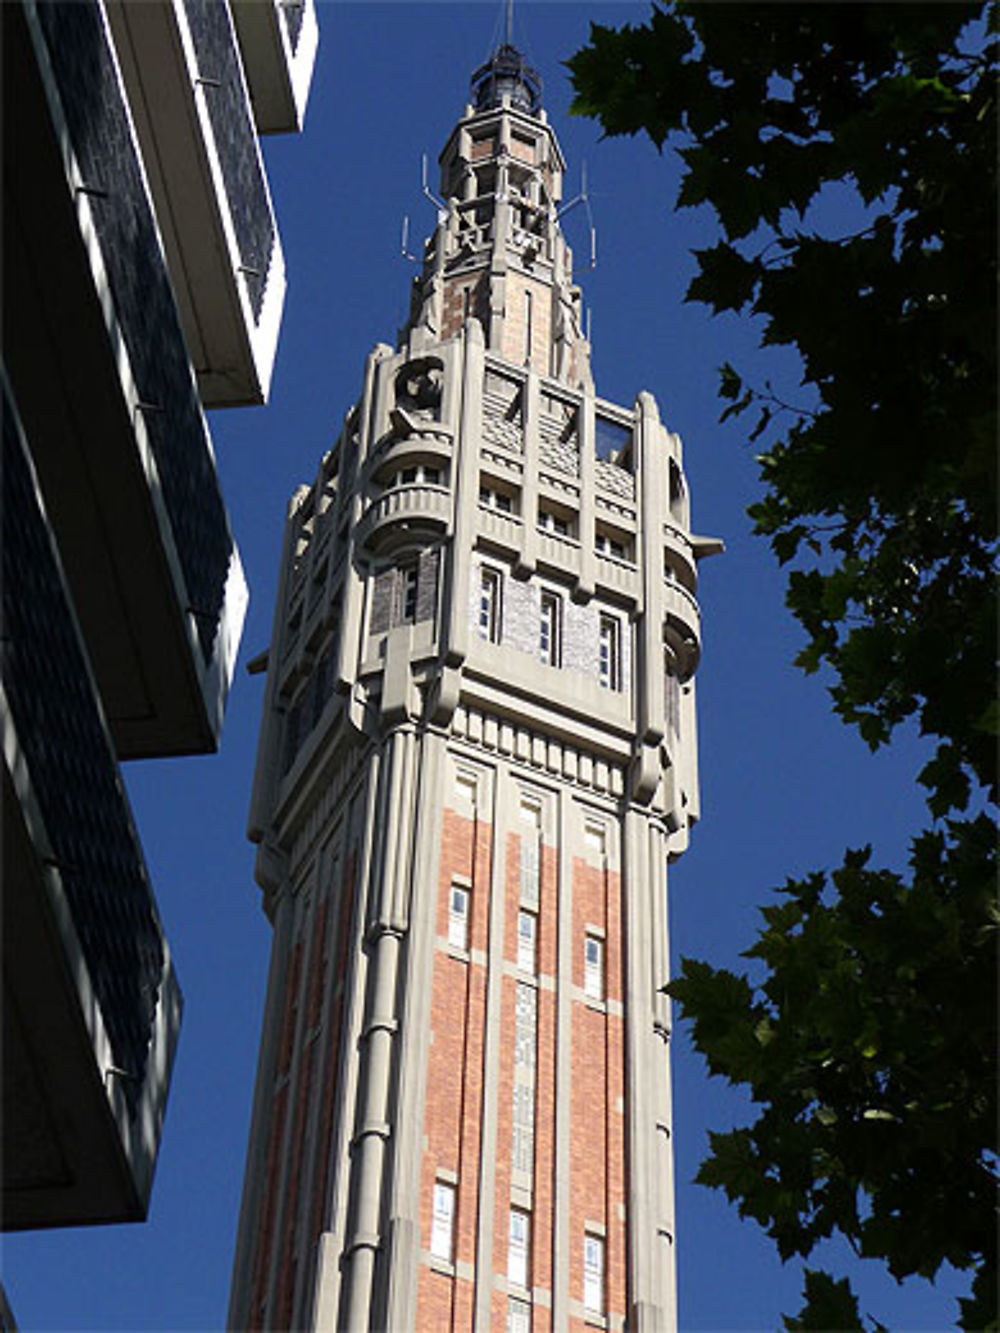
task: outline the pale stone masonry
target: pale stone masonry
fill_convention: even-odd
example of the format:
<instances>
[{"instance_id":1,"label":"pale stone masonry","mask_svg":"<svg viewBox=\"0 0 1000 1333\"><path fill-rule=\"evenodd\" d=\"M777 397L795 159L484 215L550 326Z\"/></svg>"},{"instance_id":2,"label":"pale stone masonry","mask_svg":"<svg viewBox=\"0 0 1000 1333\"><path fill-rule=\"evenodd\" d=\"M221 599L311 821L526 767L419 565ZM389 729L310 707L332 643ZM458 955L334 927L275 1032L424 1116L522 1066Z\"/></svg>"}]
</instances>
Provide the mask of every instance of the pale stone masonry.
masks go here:
<instances>
[{"instance_id":1,"label":"pale stone masonry","mask_svg":"<svg viewBox=\"0 0 1000 1333\"><path fill-rule=\"evenodd\" d=\"M683 851L699 812L693 676L701 649L695 563L720 545L692 535L679 439L664 427L649 393L625 409L595 396L571 257L557 219L564 161L538 98L538 80L513 48L503 45L473 79L471 101L440 155L444 210L428 243L398 350L380 344L367 359L361 395L312 486L298 490L289 508L249 829L274 942L229 1318L231 1328L549 1330L676 1328L669 1043L666 865Z\"/></svg>"}]
</instances>

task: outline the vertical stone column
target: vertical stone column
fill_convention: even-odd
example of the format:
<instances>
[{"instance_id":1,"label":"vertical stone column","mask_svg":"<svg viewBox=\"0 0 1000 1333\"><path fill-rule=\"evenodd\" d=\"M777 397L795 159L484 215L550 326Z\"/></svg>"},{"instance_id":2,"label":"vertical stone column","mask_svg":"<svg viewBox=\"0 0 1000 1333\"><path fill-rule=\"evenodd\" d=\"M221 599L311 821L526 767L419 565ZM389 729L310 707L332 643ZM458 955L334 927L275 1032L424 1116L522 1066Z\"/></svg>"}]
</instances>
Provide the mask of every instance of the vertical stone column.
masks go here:
<instances>
[{"instance_id":1,"label":"vertical stone column","mask_svg":"<svg viewBox=\"0 0 1000 1333\"><path fill-rule=\"evenodd\" d=\"M666 727L662 667L664 608L663 554L663 527L667 509L667 458L656 404L651 394L643 392L636 401L639 413L636 481L638 493L639 559L643 582L643 607L637 634L637 733L632 788L634 798L644 804L651 800L662 777L659 749Z\"/></svg>"},{"instance_id":2,"label":"vertical stone column","mask_svg":"<svg viewBox=\"0 0 1000 1333\"><path fill-rule=\"evenodd\" d=\"M494 1165L498 1148L497 1137L500 1024L502 1000L503 956L506 880L506 831L510 826L509 811L513 800L512 783L507 769L498 767L494 775L493 790L490 889L490 904L483 1069L477 1238L475 1268L475 1302L473 1328L476 1333L489 1333L492 1295L495 1203Z\"/></svg>"},{"instance_id":3,"label":"vertical stone column","mask_svg":"<svg viewBox=\"0 0 1000 1333\"><path fill-rule=\"evenodd\" d=\"M266 1168L272 1123L274 1068L284 1012L282 1000L287 982L292 923L291 901L287 893L280 893L274 916L272 948L267 987L264 1029L262 1035L254 1093L253 1106L238 1230L238 1240L227 1325L231 1330L252 1327L258 1312L250 1310L257 1256L261 1242L260 1226L263 1197L267 1187Z\"/></svg>"},{"instance_id":4,"label":"vertical stone column","mask_svg":"<svg viewBox=\"0 0 1000 1333\"><path fill-rule=\"evenodd\" d=\"M626 1018L629 1189L628 1194L630 1329L635 1333L668 1333L664 1294L665 1285L657 1243L660 1207L656 1146L657 1082L664 1074L655 1066L663 1048L654 1035L654 1008L650 934L653 922L651 895L656 879L650 856L649 817L634 807L626 811L623 855L626 956L625 1014Z\"/></svg>"},{"instance_id":5,"label":"vertical stone column","mask_svg":"<svg viewBox=\"0 0 1000 1333\"><path fill-rule=\"evenodd\" d=\"M386 1253L388 1276L383 1325L387 1329L410 1330L415 1328L420 1231L420 1181L430 1027L443 804L442 794L446 777L446 737L426 731L420 739L420 762L415 795L417 812L410 892L410 929L406 961L401 1020L401 1046Z\"/></svg>"},{"instance_id":6,"label":"vertical stone column","mask_svg":"<svg viewBox=\"0 0 1000 1333\"><path fill-rule=\"evenodd\" d=\"M405 926L398 913L399 880L409 872L408 848L412 832L413 780L415 739L411 727L400 727L389 734L385 743L380 829L385 830L379 853L373 861L369 892L371 911L368 935L372 953L365 1017L361 1035L363 1047L352 1175L352 1219L346 1247L342 1326L359 1332L373 1327L376 1258L382 1244L382 1211L387 1144L392 1132L389 1116L395 1042L398 1030L397 999L400 956Z\"/></svg>"},{"instance_id":7,"label":"vertical stone column","mask_svg":"<svg viewBox=\"0 0 1000 1333\"><path fill-rule=\"evenodd\" d=\"M478 509L479 461L485 364L482 329L477 320L471 317L465 324L461 398L458 429L454 445L453 466L455 470L453 534L443 593L445 609L442 628L442 657L446 667L459 667L464 662L468 649L470 582L472 554Z\"/></svg>"},{"instance_id":8,"label":"vertical stone column","mask_svg":"<svg viewBox=\"0 0 1000 1333\"><path fill-rule=\"evenodd\" d=\"M576 592L581 601L594 596L596 575L595 538L596 512L596 469L595 458L596 418L594 393L590 390L585 392L579 413L580 474L580 564Z\"/></svg>"},{"instance_id":9,"label":"vertical stone column","mask_svg":"<svg viewBox=\"0 0 1000 1333\"><path fill-rule=\"evenodd\" d=\"M524 383L522 403L524 423L521 513L523 539L521 555L515 571L519 577L527 577L536 569L538 550L538 483L540 440L539 433L540 398L539 378L536 371L529 369Z\"/></svg>"},{"instance_id":10,"label":"vertical stone column","mask_svg":"<svg viewBox=\"0 0 1000 1333\"><path fill-rule=\"evenodd\" d=\"M349 692L357 679L357 663L363 651L362 633L363 625L364 579L360 569L353 535L364 509L364 497L358 488L354 488L341 502L350 515L348 530L348 549L344 556L344 578L340 638L337 646L334 678L335 688L344 693ZM392 351L385 345L379 343L367 358L362 396L358 408L358 450L357 467L359 473L368 450L377 367Z\"/></svg>"},{"instance_id":11,"label":"vertical stone column","mask_svg":"<svg viewBox=\"0 0 1000 1333\"><path fill-rule=\"evenodd\" d=\"M569 1274L572 1240L570 1232L570 1190L564 1186L570 1179L571 1101L572 985L573 933L572 892L571 819L573 804L570 792L564 788L559 792L558 821L558 925L556 985L555 1138L552 1300L552 1329L561 1330L569 1327Z\"/></svg>"}]
</instances>

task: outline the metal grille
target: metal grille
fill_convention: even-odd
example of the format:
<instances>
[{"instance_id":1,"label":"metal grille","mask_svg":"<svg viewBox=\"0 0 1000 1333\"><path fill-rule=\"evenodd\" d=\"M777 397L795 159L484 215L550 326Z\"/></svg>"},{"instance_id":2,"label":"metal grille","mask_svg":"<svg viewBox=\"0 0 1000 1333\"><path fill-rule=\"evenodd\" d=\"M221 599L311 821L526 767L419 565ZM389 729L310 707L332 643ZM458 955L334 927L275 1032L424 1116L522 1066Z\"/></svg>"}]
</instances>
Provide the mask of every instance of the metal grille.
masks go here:
<instances>
[{"instance_id":1,"label":"metal grille","mask_svg":"<svg viewBox=\"0 0 1000 1333\"><path fill-rule=\"evenodd\" d=\"M130 1112L134 1115L143 1084L165 961L165 948L140 847L99 708L46 523L6 394L3 415L2 603L4 632L3 682L7 700L117 1066L132 1076L121 1085Z\"/></svg>"},{"instance_id":2,"label":"metal grille","mask_svg":"<svg viewBox=\"0 0 1000 1333\"><path fill-rule=\"evenodd\" d=\"M254 318L259 321L275 240L275 230L269 199L257 149L257 143L228 6L215 0L185 0L185 8L196 54L199 75L206 81L206 101L219 155L219 159Z\"/></svg>"},{"instance_id":3,"label":"metal grille","mask_svg":"<svg viewBox=\"0 0 1000 1333\"><path fill-rule=\"evenodd\" d=\"M190 608L196 616L199 640L206 663L211 660L223 603L233 544L170 282L163 260L112 56L97 5L81 3L40 5L37 11L51 59L73 147L85 182L104 193L92 197L92 211L118 319L141 400L156 407L144 417L180 561Z\"/></svg>"}]
</instances>

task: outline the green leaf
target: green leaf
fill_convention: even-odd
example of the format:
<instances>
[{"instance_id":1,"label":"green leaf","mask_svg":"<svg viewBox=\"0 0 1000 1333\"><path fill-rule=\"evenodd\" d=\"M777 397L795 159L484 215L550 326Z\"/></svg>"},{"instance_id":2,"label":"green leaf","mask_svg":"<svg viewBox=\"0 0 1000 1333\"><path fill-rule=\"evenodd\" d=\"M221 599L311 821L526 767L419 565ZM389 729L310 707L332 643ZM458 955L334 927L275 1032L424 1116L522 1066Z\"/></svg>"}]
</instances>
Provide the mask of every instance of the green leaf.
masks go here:
<instances>
[{"instance_id":1,"label":"green leaf","mask_svg":"<svg viewBox=\"0 0 1000 1333\"><path fill-rule=\"evenodd\" d=\"M805 1304L796 1317L783 1316L784 1327L790 1333L799 1333L808 1330L842 1333L865 1333L857 1301L846 1278L836 1281L826 1272L806 1268L804 1272L804 1292Z\"/></svg>"}]
</instances>

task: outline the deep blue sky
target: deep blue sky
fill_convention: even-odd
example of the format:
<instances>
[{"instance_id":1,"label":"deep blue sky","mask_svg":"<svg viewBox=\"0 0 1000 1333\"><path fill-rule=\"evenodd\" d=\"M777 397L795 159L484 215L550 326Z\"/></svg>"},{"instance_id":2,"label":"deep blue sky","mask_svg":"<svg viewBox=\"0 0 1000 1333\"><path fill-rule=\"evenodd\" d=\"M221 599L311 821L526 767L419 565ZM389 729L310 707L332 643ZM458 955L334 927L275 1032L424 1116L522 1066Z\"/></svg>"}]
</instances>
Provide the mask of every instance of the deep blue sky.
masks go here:
<instances>
[{"instance_id":1,"label":"deep blue sky","mask_svg":"<svg viewBox=\"0 0 1000 1333\"><path fill-rule=\"evenodd\" d=\"M412 250L433 225L433 212L420 193L420 154L434 161L465 101L469 73L490 51L501 7L499 3L329 3L320 5L321 43L305 133L268 142L265 151L290 279L283 331L269 407L214 414L212 424L220 472L251 589L251 605L219 756L133 765L126 771L147 858L187 1004L149 1222L144 1225L21 1235L4 1239L4 1282L23 1330L213 1330L224 1324L269 946L244 832L264 678L245 676L244 663L268 644L285 505L296 484L310 480L360 388L364 358L375 341L392 342L406 311L412 266L399 256L400 222L409 213ZM702 567L704 659L698 675L703 817L690 850L671 872L672 952L734 967L756 931L756 908L785 877L837 864L845 847L874 842L877 862L899 862L923 812L912 782L917 745L875 757L829 713L824 687L791 667L802 637L783 607L783 578L743 514L757 492L753 451L740 424L718 425L717 366L729 359L752 377L790 373L756 351L754 330L734 318L714 320L681 299L694 268L689 250L713 241L710 217L672 211L678 164L645 141L601 140L595 125L568 118L569 90L560 62L586 41L589 21L642 21L646 6L520 3L515 36L544 76L546 106L570 164L568 195L575 193L585 159L598 229L598 268L582 272L588 238L580 209L566 220L592 317L595 378L600 395L628 405L643 387L655 392L666 424L683 436L696 530L725 538L728 553ZM745 1114L735 1093L710 1081L678 1032L674 1055L681 1328L766 1330L799 1305L800 1270L780 1265L766 1237L715 1194L690 1184L710 1128L726 1128ZM901 1289L836 1250L830 1264L848 1266L869 1310L894 1329L938 1330L953 1324L951 1294L918 1282Z\"/></svg>"}]
</instances>

